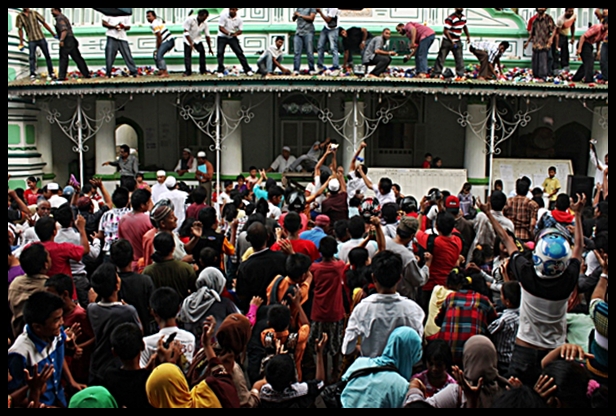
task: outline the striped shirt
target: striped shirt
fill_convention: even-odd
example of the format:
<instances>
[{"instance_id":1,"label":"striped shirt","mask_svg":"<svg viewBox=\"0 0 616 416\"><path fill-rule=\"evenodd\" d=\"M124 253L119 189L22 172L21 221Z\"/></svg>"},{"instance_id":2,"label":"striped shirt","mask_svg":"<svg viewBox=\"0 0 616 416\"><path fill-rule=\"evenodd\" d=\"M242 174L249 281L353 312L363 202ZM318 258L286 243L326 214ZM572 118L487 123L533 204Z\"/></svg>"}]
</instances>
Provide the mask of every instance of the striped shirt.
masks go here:
<instances>
[{"instance_id":1,"label":"striped shirt","mask_svg":"<svg viewBox=\"0 0 616 416\"><path fill-rule=\"evenodd\" d=\"M484 41L480 42L475 42L471 45L476 49L488 53L489 57L489 63L493 64L501 57L500 44L496 42Z\"/></svg>"},{"instance_id":2,"label":"striped shirt","mask_svg":"<svg viewBox=\"0 0 616 416\"><path fill-rule=\"evenodd\" d=\"M29 41L32 42L43 40L45 37L39 23L45 23L45 20L42 15L35 11L32 10L31 9L27 15L24 11L17 16L16 23L17 28L25 30L27 36Z\"/></svg>"},{"instance_id":3,"label":"striped shirt","mask_svg":"<svg viewBox=\"0 0 616 416\"><path fill-rule=\"evenodd\" d=\"M152 22L151 27L152 31L156 34L160 34L162 42L163 43L164 43L174 38L173 37L173 36L166 26L164 22L160 19L156 19Z\"/></svg>"},{"instance_id":4,"label":"striped shirt","mask_svg":"<svg viewBox=\"0 0 616 416\"><path fill-rule=\"evenodd\" d=\"M444 28L449 31L451 37L454 41L458 41L461 39L462 33L467 24L467 17L463 14L459 15L456 13L451 14L445 21Z\"/></svg>"},{"instance_id":5,"label":"striped shirt","mask_svg":"<svg viewBox=\"0 0 616 416\"><path fill-rule=\"evenodd\" d=\"M515 346L518 331L520 322L520 309L506 309L500 316L500 317L489 326L489 333L498 353L498 359L499 363L507 366L511 363Z\"/></svg>"}]
</instances>

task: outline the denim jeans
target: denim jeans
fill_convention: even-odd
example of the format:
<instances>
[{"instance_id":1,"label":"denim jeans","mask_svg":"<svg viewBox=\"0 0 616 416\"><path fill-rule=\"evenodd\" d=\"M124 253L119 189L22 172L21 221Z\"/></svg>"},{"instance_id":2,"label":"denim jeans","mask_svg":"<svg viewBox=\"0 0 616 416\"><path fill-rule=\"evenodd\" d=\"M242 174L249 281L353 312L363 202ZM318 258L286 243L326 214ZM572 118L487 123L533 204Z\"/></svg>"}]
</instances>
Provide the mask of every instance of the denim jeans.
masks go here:
<instances>
[{"instance_id":1,"label":"denim jeans","mask_svg":"<svg viewBox=\"0 0 616 416\"><path fill-rule=\"evenodd\" d=\"M420 42L415 58L416 62L416 70L417 74L428 74L428 54L431 47L435 40L435 35L431 35Z\"/></svg>"},{"instance_id":2,"label":"denim jeans","mask_svg":"<svg viewBox=\"0 0 616 416\"><path fill-rule=\"evenodd\" d=\"M321 33L318 45L318 67L322 69L324 66L325 48L328 42L330 46L333 59L333 66L335 69L339 69L339 52L338 47L339 33L338 29L333 29L324 28Z\"/></svg>"},{"instance_id":3,"label":"denim jeans","mask_svg":"<svg viewBox=\"0 0 616 416\"><path fill-rule=\"evenodd\" d=\"M314 49L314 33L304 35L295 35L294 40L294 50L295 54L294 59L294 71L300 71L301 65L301 60L302 54L305 48L309 67L310 72L315 70Z\"/></svg>"},{"instance_id":4,"label":"denim jeans","mask_svg":"<svg viewBox=\"0 0 616 416\"><path fill-rule=\"evenodd\" d=\"M35 41L28 42L29 49L29 53L30 75L36 75L36 64L37 58L36 53L36 49L40 48L45 58L47 64L49 77L54 74L54 70L51 58L48 47L47 41L44 38L43 40Z\"/></svg>"},{"instance_id":5,"label":"denim jeans","mask_svg":"<svg viewBox=\"0 0 616 416\"><path fill-rule=\"evenodd\" d=\"M175 39L171 39L162 43L159 48L157 52L156 63L157 68L162 71L167 71L167 66L165 61L164 56L175 47Z\"/></svg>"},{"instance_id":6,"label":"denim jeans","mask_svg":"<svg viewBox=\"0 0 616 416\"><path fill-rule=\"evenodd\" d=\"M274 71L274 60L272 54L267 50L259 59L257 63L259 73L263 75L272 74ZM279 63L281 63L283 59L282 55L278 60Z\"/></svg>"},{"instance_id":7,"label":"denim jeans","mask_svg":"<svg viewBox=\"0 0 616 416\"><path fill-rule=\"evenodd\" d=\"M130 49L130 44L126 41L122 41L111 37L107 37L107 43L105 52L106 58L106 72L107 76L112 76L112 70L118 51L119 51L127 66L131 75L136 75L138 71L133 59Z\"/></svg>"},{"instance_id":8,"label":"denim jeans","mask_svg":"<svg viewBox=\"0 0 616 416\"><path fill-rule=\"evenodd\" d=\"M608 81L608 67L609 69L608 62L608 43L604 42L602 46L601 53L601 69L603 76L604 81Z\"/></svg>"}]
</instances>

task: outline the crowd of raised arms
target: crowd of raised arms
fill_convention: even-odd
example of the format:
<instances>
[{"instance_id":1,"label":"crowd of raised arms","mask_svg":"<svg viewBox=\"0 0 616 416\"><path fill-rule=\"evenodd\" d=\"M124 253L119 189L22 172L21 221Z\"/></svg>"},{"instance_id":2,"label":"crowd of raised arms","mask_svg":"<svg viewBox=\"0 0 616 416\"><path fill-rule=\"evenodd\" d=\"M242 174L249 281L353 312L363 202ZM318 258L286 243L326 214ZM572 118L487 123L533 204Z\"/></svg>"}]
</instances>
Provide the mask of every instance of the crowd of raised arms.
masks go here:
<instances>
[{"instance_id":1,"label":"crowd of raised arms","mask_svg":"<svg viewBox=\"0 0 616 416\"><path fill-rule=\"evenodd\" d=\"M459 190L435 189L413 198L388 177L372 178L361 156L367 145L362 143L349 167L337 166L337 145L329 140L315 143L308 154L295 160L288 147L267 171L251 167L250 173L210 193L213 169L202 151L195 160L186 148L174 175L159 171L156 184L147 184L140 173L129 173L135 157L125 145L117 161L109 163L122 171L122 186L109 191L99 178L80 185L73 177L65 187L28 178L28 190L8 190L8 407L136 408L608 408L608 159L600 161L593 144L590 156L597 168L595 195L565 195L553 167L546 166L546 180L541 185L520 177L511 195L505 195L501 180L495 183L488 199L474 195L470 183ZM285 189L267 175L269 171L303 171L314 180L305 188L291 184ZM201 185L190 190L181 178L193 171ZM433 157L427 154L424 167L429 169Z\"/></svg>"},{"instance_id":2,"label":"crowd of raised arms","mask_svg":"<svg viewBox=\"0 0 616 416\"><path fill-rule=\"evenodd\" d=\"M464 8L456 8L454 13L445 19L439 51L434 68L429 68L428 55L436 39L436 31L423 22L400 23L395 28L384 28L376 36L364 27L344 27L344 19L339 8L297 8L292 15L297 25L296 34L289 39L293 44L293 70L283 66L286 38L277 36L258 59L256 72L265 77L276 75L322 75L333 76L358 74L376 78L394 75L391 71L392 58L404 53L403 63L415 59L415 69L401 72L401 76L408 77L466 80L470 78L481 80L512 80L504 74L501 59L510 47L509 41L472 41L473 29L469 27ZM528 21L528 39L524 48L532 47L532 69L529 73L529 80L549 81L558 76L567 81L591 83L608 83L608 8L598 8L595 12L597 20L578 40L576 34L578 16L575 8L569 8L555 21L547 12L548 8L537 8L537 14ZM143 69L137 67L133 58L129 38L132 22L130 17L103 16L102 25L106 28L105 69L92 74L82 55L70 21L59 8L51 9L56 23L54 28L50 27L42 15L32 9L24 8L16 20L21 49L25 48L26 36L30 55L30 78L37 79L37 49L41 49L47 64L47 79L66 81L70 57L80 71L74 75L89 78L93 76L144 76ZM240 74L240 68L225 66L225 53L228 45L236 57L245 76L253 76L255 71L250 65L243 51L240 40L244 30L244 22L238 14L238 8L230 8L219 16L215 54L209 26L210 14L206 8L190 15L183 24L184 76L193 75L193 51L199 55L199 74L208 75L206 55L216 56L218 65L215 73L220 77ZM146 17L156 38L154 58L158 76L166 78L170 75L164 56L176 48L176 37L154 10L146 12ZM55 72L42 26L59 41L59 72ZM408 39L408 48L403 52L390 46L391 32ZM477 70L468 74L464 59L466 49L480 61ZM575 74L571 72L571 44L583 63ZM449 54L455 57L455 72L444 68ZM119 51L127 69L113 67ZM316 49L318 59L315 66L315 39L319 25L321 30ZM601 61L601 75L596 77L595 60ZM326 67L326 51L331 55L332 67ZM301 67L304 53L309 67Z\"/></svg>"}]
</instances>

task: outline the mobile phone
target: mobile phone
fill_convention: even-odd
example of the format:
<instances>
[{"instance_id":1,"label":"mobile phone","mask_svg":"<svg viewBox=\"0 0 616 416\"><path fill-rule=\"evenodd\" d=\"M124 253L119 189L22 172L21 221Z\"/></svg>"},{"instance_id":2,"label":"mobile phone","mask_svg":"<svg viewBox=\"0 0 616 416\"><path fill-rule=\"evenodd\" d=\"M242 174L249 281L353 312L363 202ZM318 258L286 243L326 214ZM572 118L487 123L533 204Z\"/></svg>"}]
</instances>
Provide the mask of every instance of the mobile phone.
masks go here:
<instances>
[{"instance_id":1,"label":"mobile phone","mask_svg":"<svg viewBox=\"0 0 616 416\"><path fill-rule=\"evenodd\" d=\"M178 334L176 331L175 333L171 334L168 338L164 343L163 346L165 349L169 349L172 344L175 340Z\"/></svg>"}]
</instances>

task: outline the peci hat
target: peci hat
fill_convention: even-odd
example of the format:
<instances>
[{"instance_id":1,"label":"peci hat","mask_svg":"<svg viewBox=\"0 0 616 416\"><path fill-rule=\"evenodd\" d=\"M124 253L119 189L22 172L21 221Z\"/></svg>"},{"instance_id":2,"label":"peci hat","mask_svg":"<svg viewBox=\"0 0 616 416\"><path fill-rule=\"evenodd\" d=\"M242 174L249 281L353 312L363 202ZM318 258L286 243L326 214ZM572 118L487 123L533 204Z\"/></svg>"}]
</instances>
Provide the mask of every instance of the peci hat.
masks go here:
<instances>
[{"instance_id":1,"label":"peci hat","mask_svg":"<svg viewBox=\"0 0 616 416\"><path fill-rule=\"evenodd\" d=\"M207 156L205 152L203 151L202 151L198 153L197 156L199 158L206 158Z\"/></svg>"},{"instance_id":2,"label":"peci hat","mask_svg":"<svg viewBox=\"0 0 616 416\"><path fill-rule=\"evenodd\" d=\"M282 151L286 151L290 153L291 152L291 148L287 146L286 146L282 148Z\"/></svg>"},{"instance_id":3,"label":"peci hat","mask_svg":"<svg viewBox=\"0 0 616 416\"><path fill-rule=\"evenodd\" d=\"M168 177L165 182L165 185L168 189L172 189L176 187L177 185L177 180L173 177Z\"/></svg>"},{"instance_id":4,"label":"peci hat","mask_svg":"<svg viewBox=\"0 0 616 416\"><path fill-rule=\"evenodd\" d=\"M184 152L188 153L192 155L192 150L189 148L184 148L183 151Z\"/></svg>"},{"instance_id":5,"label":"peci hat","mask_svg":"<svg viewBox=\"0 0 616 416\"><path fill-rule=\"evenodd\" d=\"M56 183L49 183L47 186L47 190L52 192L56 192L60 190L60 188L58 184Z\"/></svg>"},{"instance_id":6,"label":"peci hat","mask_svg":"<svg viewBox=\"0 0 616 416\"><path fill-rule=\"evenodd\" d=\"M156 173L157 178L158 177L166 177L167 175L165 171L161 170Z\"/></svg>"},{"instance_id":7,"label":"peci hat","mask_svg":"<svg viewBox=\"0 0 616 416\"><path fill-rule=\"evenodd\" d=\"M340 191L341 187L340 181L338 179L334 179L330 181L328 185L328 188L330 192L335 193Z\"/></svg>"}]
</instances>

